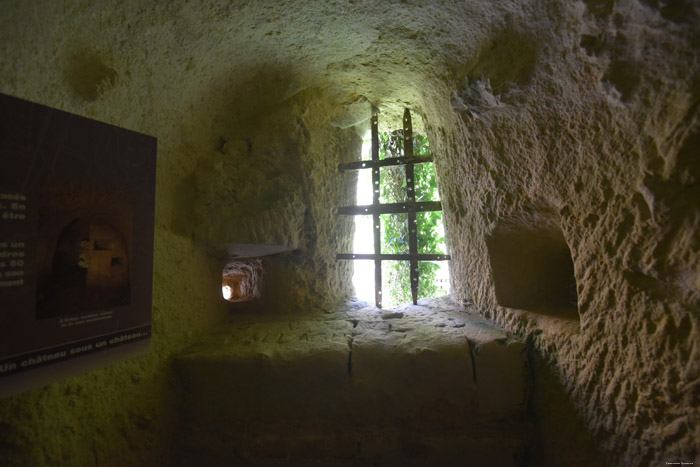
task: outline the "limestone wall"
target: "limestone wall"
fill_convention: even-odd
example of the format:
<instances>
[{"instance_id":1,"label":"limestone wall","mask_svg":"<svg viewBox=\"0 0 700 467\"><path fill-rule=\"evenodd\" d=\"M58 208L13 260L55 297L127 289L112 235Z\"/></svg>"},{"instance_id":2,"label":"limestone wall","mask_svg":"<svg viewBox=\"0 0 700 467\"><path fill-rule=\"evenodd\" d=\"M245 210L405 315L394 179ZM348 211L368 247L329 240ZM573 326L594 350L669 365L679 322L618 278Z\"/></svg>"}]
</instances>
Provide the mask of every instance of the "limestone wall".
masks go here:
<instances>
[{"instance_id":1,"label":"limestone wall","mask_svg":"<svg viewBox=\"0 0 700 467\"><path fill-rule=\"evenodd\" d=\"M355 156L359 142L348 125L361 118L362 108L377 104L387 127L408 107L424 117L437 160L456 296L474 301L489 316L529 338L559 374L578 407L616 465L656 464L697 456L699 439L698 276L699 21L696 3L689 0L492 1L236 1L222 0L143 2L5 0L0 17L0 91L158 137L154 301L154 343L151 355L0 402L0 458L12 465L129 465L165 463L171 413L167 362L187 338L222 321L229 305L221 299L222 250L229 243L285 245L297 251L269 261L280 290L277 303L311 308L346 294L348 267L331 260L336 248L344 249L349 224L337 224L329 209L347 196L347 182L334 171L338 161ZM511 286L516 270L528 272L531 263L536 274ZM512 271L503 252L514 252ZM505 309L504 304L530 310Z\"/></svg>"},{"instance_id":2,"label":"limestone wall","mask_svg":"<svg viewBox=\"0 0 700 467\"><path fill-rule=\"evenodd\" d=\"M456 72L452 89L436 91L443 99L428 114L430 136L439 156L438 170L451 252L454 289L460 299L475 301L491 318L528 337L557 370L578 407L614 465L661 465L669 461L699 461L700 361L698 353L700 290L700 158L700 58L697 8L688 3L587 1L543 6L494 24L491 36L480 43L480 53ZM569 290L565 279L573 273L575 282ZM547 301L561 294L563 299Z\"/></svg>"},{"instance_id":3,"label":"limestone wall","mask_svg":"<svg viewBox=\"0 0 700 467\"><path fill-rule=\"evenodd\" d=\"M278 302L291 308L337 300L348 293L350 264L335 262L336 247L348 247L352 228L349 220L337 222L330 208L346 202L353 178L339 178L337 163L359 156L359 139L352 129L342 130L330 125L331 103L327 95L292 82L294 75L265 53L242 53L239 39L221 43L224 31L206 20L213 8L203 8L197 19L188 17L187 10L154 5L143 8L139 2L57 2L5 2L0 20L0 92L145 133L158 137L153 323L153 342L150 354L0 401L0 464L9 466L48 465L168 465L174 397L169 374L169 360L191 339L225 319L232 305L221 297L222 270L225 262L220 246L229 242L265 243L289 239L294 252L279 260L275 271L282 287ZM231 5L226 30L234 27L235 8Z\"/></svg>"}]
</instances>

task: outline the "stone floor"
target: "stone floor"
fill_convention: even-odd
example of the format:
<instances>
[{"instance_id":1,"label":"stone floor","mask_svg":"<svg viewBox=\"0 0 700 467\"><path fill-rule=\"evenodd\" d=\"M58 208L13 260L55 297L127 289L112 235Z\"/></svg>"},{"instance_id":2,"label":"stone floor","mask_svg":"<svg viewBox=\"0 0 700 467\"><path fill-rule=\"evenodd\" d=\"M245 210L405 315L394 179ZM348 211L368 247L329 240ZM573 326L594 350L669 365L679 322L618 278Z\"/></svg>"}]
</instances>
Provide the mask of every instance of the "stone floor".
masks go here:
<instances>
[{"instance_id":1,"label":"stone floor","mask_svg":"<svg viewBox=\"0 0 700 467\"><path fill-rule=\"evenodd\" d=\"M417 306L410 305L382 311L367 303L352 300L332 312L289 316L248 312L232 317L231 322L181 355L175 363L181 385L179 436L173 464L183 465L245 465L464 465L467 458L470 465L525 465L533 443L530 427L526 420L527 368L523 343L479 315L445 299L422 299Z\"/></svg>"}]
</instances>

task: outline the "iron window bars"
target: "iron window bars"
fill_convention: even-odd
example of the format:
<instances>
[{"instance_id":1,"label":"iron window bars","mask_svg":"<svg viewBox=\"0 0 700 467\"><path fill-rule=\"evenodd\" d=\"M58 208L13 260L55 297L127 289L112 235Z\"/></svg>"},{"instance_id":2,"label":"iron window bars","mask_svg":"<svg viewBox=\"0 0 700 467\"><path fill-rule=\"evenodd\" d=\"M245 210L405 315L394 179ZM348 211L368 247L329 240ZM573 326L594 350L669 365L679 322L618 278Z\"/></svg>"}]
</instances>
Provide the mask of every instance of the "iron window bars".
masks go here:
<instances>
[{"instance_id":1,"label":"iron window bars","mask_svg":"<svg viewBox=\"0 0 700 467\"><path fill-rule=\"evenodd\" d=\"M338 215L373 215L374 254L341 253L336 256L340 260L364 260L373 259L375 263L375 304L380 309L382 305L382 283L381 262L388 260L410 260L410 276L413 305L417 304L419 280L418 261L435 261L450 260L449 255L437 254L418 254L416 212L441 211L441 202L435 201L415 202L414 164L432 162L432 155L422 155L414 156L413 151L412 125L410 111L405 108L403 120L404 156L379 160L378 120L375 108L371 120L372 159L342 164L338 165L340 171L372 169L373 205L338 207ZM407 212L409 231L409 254L381 254L381 231L380 214L398 214ZM407 202L380 204L380 167L406 165Z\"/></svg>"}]
</instances>

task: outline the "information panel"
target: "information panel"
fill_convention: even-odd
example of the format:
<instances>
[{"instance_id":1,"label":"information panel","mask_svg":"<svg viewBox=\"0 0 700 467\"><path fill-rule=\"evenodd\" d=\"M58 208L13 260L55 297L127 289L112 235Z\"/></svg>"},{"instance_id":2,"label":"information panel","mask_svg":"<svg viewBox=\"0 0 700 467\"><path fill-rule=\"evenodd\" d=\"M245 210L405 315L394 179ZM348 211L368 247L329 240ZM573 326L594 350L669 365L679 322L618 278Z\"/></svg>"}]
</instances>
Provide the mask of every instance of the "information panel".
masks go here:
<instances>
[{"instance_id":1,"label":"information panel","mask_svg":"<svg viewBox=\"0 0 700 467\"><path fill-rule=\"evenodd\" d=\"M156 150L156 138L0 94L0 397L5 397L36 386L147 352L150 344L151 324Z\"/></svg>"}]
</instances>

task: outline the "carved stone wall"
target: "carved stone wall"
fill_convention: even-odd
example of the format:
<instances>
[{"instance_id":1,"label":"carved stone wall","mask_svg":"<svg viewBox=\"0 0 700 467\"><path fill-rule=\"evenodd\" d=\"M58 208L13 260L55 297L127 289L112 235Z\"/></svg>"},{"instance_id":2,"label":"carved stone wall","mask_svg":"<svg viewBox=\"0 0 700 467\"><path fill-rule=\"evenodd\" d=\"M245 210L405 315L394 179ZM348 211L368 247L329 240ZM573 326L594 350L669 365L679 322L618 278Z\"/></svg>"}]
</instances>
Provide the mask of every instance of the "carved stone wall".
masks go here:
<instances>
[{"instance_id":1,"label":"carved stone wall","mask_svg":"<svg viewBox=\"0 0 700 467\"><path fill-rule=\"evenodd\" d=\"M398 127L404 107L412 108L417 132L422 114L435 156L456 298L473 301L484 313L525 338L548 363L614 465L659 465L672 460L700 461L700 355L699 184L700 22L697 3L687 0L486 1L278 1L63 2L4 1L0 21L0 91L158 137L153 352L146 356L0 402L0 457L10 465L111 465L167 465L173 420L169 359L194 337L221 324L232 306L221 298L222 254L242 245L283 246L289 254L271 259L270 277L280 285L277 302L299 311L324 308L348 293L349 264L334 261L334 253L349 249L350 220L334 217L331 207L346 203L353 181L338 175L336 164L359 156L359 140L350 124L362 125L362 109L376 104L387 127ZM548 282L534 295L545 298L555 275L567 276L554 289L575 313L541 313L518 300L499 301L499 276L508 267L502 251L537 244L533 255L514 255L513 263L546 256L553 270L527 279ZM571 264L576 286L576 305L571 287ZM510 231L517 241L504 241Z\"/></svg>"},{"instance_id":2,"label":"carved stone wall","mask_svg":"<svg viewBox=\"0 0 700 467\"><path fill-rule=\"evenodd\" d=\"M673 461L697 462L700 451L698 424L700 417L700 357L698 353L700 292L700 184L699 40L697 8L689 2L586 2L534 8L494 25L490 37L481 42L481 52L456 75L451 91L433 90L452 97L428 111L429 132L442 156L437 165L451 251L454 290L462 300L472 300L490 317L531 340L536 349L553 366L613 465L659 465ZM565 300L541 310L531 304L541 293L552 298L563 292ZM573 312L566 312L566 296L577 297ZM567 293L565 284L574 274L576 294Z\"/></svg>"}]
</instances>

